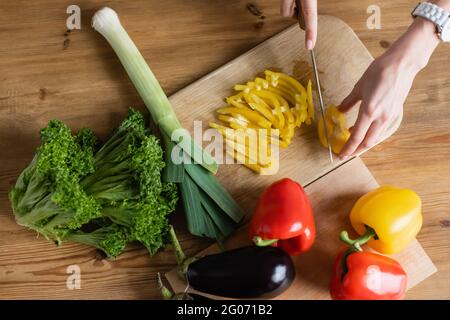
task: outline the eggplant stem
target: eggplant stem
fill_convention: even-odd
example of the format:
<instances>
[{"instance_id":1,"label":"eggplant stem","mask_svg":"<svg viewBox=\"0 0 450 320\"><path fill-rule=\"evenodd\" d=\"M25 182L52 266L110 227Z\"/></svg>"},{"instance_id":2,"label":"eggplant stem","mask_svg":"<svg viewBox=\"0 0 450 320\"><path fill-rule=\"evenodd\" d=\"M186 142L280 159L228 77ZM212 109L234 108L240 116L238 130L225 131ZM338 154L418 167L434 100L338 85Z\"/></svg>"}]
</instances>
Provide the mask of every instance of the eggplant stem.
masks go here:
<instances>
[{"instance_id":1,"label":"eggplant stem","mask_svg":"<svg viewBox=\"0 0 450 320\"><path fill-rule=\"evenodd\" d=\"M174 294L174 293L163 284L161 276L159 272L157 274L158 279L158 283L160 290L162 296L164 300L170 300L173 298Z\"/></svg>"},{"instance_id":2,"label":"eggplant stem","mask_svg":"<svg viewBox=\"0 0 450 320\"><path fill-rule=\"evenodd\" d=\"M263 239L259 236L254 236L252 240L256 246L262 247L271 245L277 242L279 240L277 239Z\"/></svg>"},{"instance_id":3,"label":"eggplant stem","mask_svg":"<svg viewBox=\"0 0 450 320\"><path fill-rule=\"evenodd\" d=\"M175 231L172 225L170 225L170 227L169 231L172 242L173 248L174 246L175 256L176 260L179 267L180 265L180 268L186 259L186 257L180 244L178 239L177 238Z\"/></svg>"},{"instance_id":4,"label":"eggplant stem","mask_svg":"<svg viewBox=\"0 0 450 320\"><path fill-rule=\"evenodd\" d=\"M194 257L191 257L187 258L183 251L183 250L176 235L175 231L172 225L170 225L169 229L169 233L171 238L174 249L176 261L177 261L179 274L182 279L186 279L186 275L189 265L196 260L198 259Z\"/></svg>"}]
</instances>

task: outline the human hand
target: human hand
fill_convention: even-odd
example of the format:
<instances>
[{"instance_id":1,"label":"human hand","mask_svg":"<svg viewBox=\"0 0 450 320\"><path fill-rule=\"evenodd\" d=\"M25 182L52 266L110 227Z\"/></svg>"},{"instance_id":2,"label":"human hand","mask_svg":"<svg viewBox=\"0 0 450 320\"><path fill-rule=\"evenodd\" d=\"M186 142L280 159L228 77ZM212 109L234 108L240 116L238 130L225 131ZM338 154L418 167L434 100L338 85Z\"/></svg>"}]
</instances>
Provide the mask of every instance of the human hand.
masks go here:
<instances>
[{"instance_id":1,"label":"human hand","mask_svg":"<svg viewBox=\"0 0 450 320\"><path fill-rule=\"evenodd\" d=\"M439 43L438 39L434 34L434 25L418 17L403 36L393 44L391 48L378 58L373 61L349 95L344 99L339 107L340 111L347 112L355 106L357 102L361 101L358 117L354 126L351 131L351 136L338 155L343 159L358 154L379 142L388 126L399 116L403 109L403 105L411 88L415 76L427 63L432 53Z\"/></svg>"},{"instance_id":2,"label":"human hand","mask_svg":"<svg viewBox=\"0 0 450 320\"><path fill-rule=\"evenodd\" d=\"M307 50L312 50L316 44L317 36L317 0L300 0L301 5L304 19L305 23L305 46ZM286 17L290 17L294 16L295 8L295 0L281 0L280 7L280 12L282 16Z\"/></svg>"}]
</instances>

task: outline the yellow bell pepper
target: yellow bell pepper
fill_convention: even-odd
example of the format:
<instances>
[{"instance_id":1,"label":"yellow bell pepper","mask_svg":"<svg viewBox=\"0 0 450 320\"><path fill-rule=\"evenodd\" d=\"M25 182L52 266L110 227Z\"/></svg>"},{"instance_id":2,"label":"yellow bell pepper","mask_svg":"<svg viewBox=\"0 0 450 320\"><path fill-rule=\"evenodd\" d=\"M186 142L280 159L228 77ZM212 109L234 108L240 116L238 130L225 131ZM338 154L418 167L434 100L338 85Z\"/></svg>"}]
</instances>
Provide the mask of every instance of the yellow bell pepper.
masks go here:
<instances>
[{"instance_id":1,"label":"yellow bell pepper","mask_svg":"<svg viewBox=\"0 0 450 320\"><path fill-rule=\"evenodd\" d=\"M296 92L301 93L306 93L306 91L304 87L295 79L286 74L282 73L275 72L268 70L267 70L263 73L265 73L266 77L270 77L273 82L279 81L281 83L285 83L287 87L292 87Z\"/></svg>"},{"instance_id":2,"label":"yellow bell pepper","mask_svg":"<svg viewBox=\"0 0 450 320\"><path fill-rule=\"evenodd\" d=\"M243 96L248 106L252 109L257 111L262 115L268 120L270 121L275 128L280 128L279 117L276 117L272 111L272 108L263 100L256 95L251 93L243 93Z\"/></svg>"},{"instance_id":3,"label":"yellow bell pepper","mask_svg":"<svg viewBox=\"0 0 450 320\"><path fill-rule=\"evenodd\" d=\"M271 161L270 154L269 155L270 149L264 150L267 152L262 152L260 148L255 149L248 144L247 143L244 145L234 140L225 139L228 146L227 153L231 155L237 160L242 163L259 165L261 167L268 167ZM231 154L231 148L235 153Z\"/></svg>"},{"instance_id":4,"label":"yellow bell pepper","mask_svg":"<svg viewBox=\"0 0 450 320\"><path fill-rule=\"evenodd\" d=\"M366 194L359 199L351 210L350 217L351 224L358 234L362 235L367 232L367 226L373 229L375 236L368 243L369 247L383 254L394 254L399 252L405 248L416 236L420 230L422 225L421 199L414 191L386 185L378 188Z\"/></svg>"},{"instance_id":5,"label":"yellow bell pepper","mask_svg":"<svg viewBox=\"0 0 450 320\"><path fill-rule=\"evenodd\" d=\"M255 123L264 128L270 128L272 124L266 119L262 116L256 112L248 108L227 107L223 107L216 110L217 113L222 114L226 114L234 116L238 115L242 116L248 120Z\"/></svg>"},{"instance_id":6,"label":"yellow bell pepper","mask_svg":"<svg viewBox=\"0 0 450 320\"><path fill-rule=\"evenodd\" d=\"M277 88L279 87L273 87L271 86L266 90L273 93L278 96L277 97L277 98L281 98L280 97L287 102L288 102L292 105L295 105L295 98L288 92L283 89Z\"/></svg>"},{"instance_id":7,"label":"yellow bell pepper","mask_svg":"<svg viewBox=\"0 0 450 320\"><path fill-rule=\"evenodd\" d=\"M268 146L287 148L295 134L295 128L299 127L304 123L311 124L314 116L313 111L311 82L305 87L294 78L281 72L265 70L265 78L257 77L252 81L234 86L235 94L225 98L227 106L217 109L218 117L225 125L210 122L210 127L214 128L226 138L225 144L234 146L226 152L236 159L242 160L243 164L253 170L262 174L267 173L267 163L255 162L255 151L264 153L266 145L270 156L271 150ZM271 169L277 168L278 162L274 163L270 159ZM266 129L266 133L261 135L260 129ZM231 141L244 137L236 143Z\"/></svg>"},{"instance_id":8,"label":"yellow bell pepper","mask_svg":"<svg viewBox=\"0 0 450 320\"><path fill-rule=\"evenodd\" d=\"M227 122L230 126L231 128L232 123L240 127L238 128L244 128L249 127L249 123L247 120L243 119L235 118L231 116L223 115L218 115L218 119L224 122Z\"/></svg>"},{"instance_id":9,"label":"yellow bell pepper","mask_svg":"<svg viewBox=\"0 0 450 320\"><path fill-rule=\"evenodd\" d=\"M279 100L277 98L273 93L266 90L260 90L258 91L254 90L250 92L250 95L255 102L264 103L266 103L266 105L270 105L270 107L272 111L276 116L278 120L278 128L280 128L284 127L285 123L285 119L282 113Z\"/></svg>"},{"instance_id":10,"label":"yellow bell pepper","mask_svg":"<svg viewBox=\"0 0 450 320\"><path fill-rule=\"evenodd\" d=\"M326 111L325 119L330 140L331 148L334 153L339 154L342 148L349 138L350 136L350 132L346 126L346 119L343 113L342 113L334 106L329 106ZM322 117L321 119L320 117L318 125L318 133L320 141L323 146L327 148L328 147L325 130Z\"/></svg>"}]
</instances>

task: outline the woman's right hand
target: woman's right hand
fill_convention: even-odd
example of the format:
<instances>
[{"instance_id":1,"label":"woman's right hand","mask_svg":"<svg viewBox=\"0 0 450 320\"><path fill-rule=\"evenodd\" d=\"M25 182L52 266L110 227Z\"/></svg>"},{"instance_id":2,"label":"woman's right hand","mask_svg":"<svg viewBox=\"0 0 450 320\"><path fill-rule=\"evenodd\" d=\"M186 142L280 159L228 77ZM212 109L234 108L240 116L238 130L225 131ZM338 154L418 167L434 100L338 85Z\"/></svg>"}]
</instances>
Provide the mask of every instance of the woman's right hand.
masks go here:
<instances>
[{"instance_id":1,"label":"woman's right hand","mask_svg":"<svg viewBox=\"0 0 450 320\"><path fill-rule=\"evenodd\" d=\"M307 50L312 50L316 44L317 34L317 0L300 0L301 5L304 18L305 22L305 46ZM280 12L282 16L286 17L290 17L294 16L295 8L295 0L281 0L280 8Z\"/></svg>"}]
</instances>

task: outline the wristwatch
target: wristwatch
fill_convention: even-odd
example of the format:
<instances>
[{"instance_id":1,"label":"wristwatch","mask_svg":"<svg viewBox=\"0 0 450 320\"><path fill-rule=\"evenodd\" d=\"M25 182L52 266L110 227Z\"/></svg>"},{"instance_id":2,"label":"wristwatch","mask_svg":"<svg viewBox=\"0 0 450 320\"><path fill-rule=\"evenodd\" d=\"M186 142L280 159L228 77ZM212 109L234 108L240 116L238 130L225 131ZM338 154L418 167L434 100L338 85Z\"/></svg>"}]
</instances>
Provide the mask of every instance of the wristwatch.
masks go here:
<instances>
[{"instance_id":1,"label":"wristwatch","mask_svg":"<svg viewBox=\"0 0 450 320\"><path fill-rule=\"evenodd\" d=\"M436 31L438 36L442 41L446 42L450 42L450 13L447 11L434 4L426 2L422 2L417 5L415 9L411 13L414 18L418 16L428 20L432 22L436 25Z\"/></svg>"}]
</instances>

